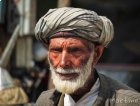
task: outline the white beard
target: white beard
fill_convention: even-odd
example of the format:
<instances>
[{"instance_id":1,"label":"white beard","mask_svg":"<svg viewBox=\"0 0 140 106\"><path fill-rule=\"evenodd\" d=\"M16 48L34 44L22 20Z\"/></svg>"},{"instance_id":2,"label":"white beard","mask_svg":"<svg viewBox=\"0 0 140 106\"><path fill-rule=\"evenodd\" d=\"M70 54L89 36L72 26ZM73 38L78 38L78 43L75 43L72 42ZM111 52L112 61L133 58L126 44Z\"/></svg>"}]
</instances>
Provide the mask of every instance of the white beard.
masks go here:
<instances>
[{"instance_id":1,"label":"white beard","mask_svg":"<svg viewBox=\"0 0 140 106\"><path fill-rule=\"evenodd\" d=\"M71 69L65 69L59 68L55 69L50 62L49 60L50 66L50 68L52 76L53 83L55 87L59 92L71 94L73 93L80 88L82 88L86 82L90 75L92 71L92 66L93 58L93 54L89 59L85 65L79 68ZM56 72L63 73L74 73L72 72L78 73L79 76L73 79L69 80L62 80L56 73Z\"/></svg>"}]
</instances>

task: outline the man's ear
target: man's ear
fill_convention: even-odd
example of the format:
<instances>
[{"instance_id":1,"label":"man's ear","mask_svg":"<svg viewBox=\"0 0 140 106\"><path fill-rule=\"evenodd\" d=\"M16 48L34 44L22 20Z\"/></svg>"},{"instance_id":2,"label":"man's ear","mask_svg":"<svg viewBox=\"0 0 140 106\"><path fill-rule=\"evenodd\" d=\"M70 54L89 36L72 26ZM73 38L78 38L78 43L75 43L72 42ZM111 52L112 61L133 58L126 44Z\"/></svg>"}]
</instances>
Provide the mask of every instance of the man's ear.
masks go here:
<instances>
[{"instance_id":1,"label":"man's ear","mask_svg":"<svg viewBox=\"0 0 140 106\"><path fill-rule=\"evenodd\" d=\"M97 64L98 61L102 55L102 54L104 50L104 46L102 45L96 45L94 49L94 55L93 59L94 57L93 65Z\"/></svg>"}]
</instances>

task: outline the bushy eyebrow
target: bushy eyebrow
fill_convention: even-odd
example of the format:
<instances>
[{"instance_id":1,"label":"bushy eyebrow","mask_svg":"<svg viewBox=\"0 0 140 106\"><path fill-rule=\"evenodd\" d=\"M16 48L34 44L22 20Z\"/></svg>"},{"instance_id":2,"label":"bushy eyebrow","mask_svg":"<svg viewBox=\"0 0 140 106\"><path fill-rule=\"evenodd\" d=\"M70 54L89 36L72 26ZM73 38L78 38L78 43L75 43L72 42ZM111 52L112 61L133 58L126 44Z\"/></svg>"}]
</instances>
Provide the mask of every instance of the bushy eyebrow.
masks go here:
<instances>
[{"instance_id":1,"label":"bushy eyebrow","mask_svg":"<svg viewBox=\"0 0 140 106\"><path fill-rule=\"evenodd\" d=\"M70 46L72 47L68 47L68 51L71 52L79 51L83 51L85 49L80 46Z\"/></svg>"},{"instance_id":2,"label":"bushy eyebrow","mask_svg":"<svg viewBox=\"0 0 140 106\"><path fill-rule=\"evenodd\" d=\"M61 49L63 48L59 46L49 46L49 50Z\"/></svg>"},{"instance_id":3,"label":"bushy eyebrow","mask_svg":"<svg viewBox=\"0 0 140 106\"><path fill-rule=\"evenodd\" d=\"M80 51L84 50L83 46L79 46L75 45L77 46L73 45L71 46L70 46L67 48L69 52L76 51ZM53 46L55 45L51 46L50 45L49 50L60 50L58 51L62 50L62 47L60 46L55 46L57 45Z\"/></svg>"}]
</instances>

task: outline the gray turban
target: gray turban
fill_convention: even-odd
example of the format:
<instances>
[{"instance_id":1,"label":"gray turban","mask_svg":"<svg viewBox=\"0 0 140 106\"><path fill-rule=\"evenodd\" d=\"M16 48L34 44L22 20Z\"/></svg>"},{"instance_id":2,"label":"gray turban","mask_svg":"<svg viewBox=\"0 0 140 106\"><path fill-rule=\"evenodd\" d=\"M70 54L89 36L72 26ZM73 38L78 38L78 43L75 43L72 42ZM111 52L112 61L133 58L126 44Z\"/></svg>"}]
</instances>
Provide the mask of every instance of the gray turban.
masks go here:
<instances>
[{"instance_id":1,"label":"gray turban","mask_svg":"<svg viewBox=\"0 0 140 106\"><path fill-rule=\"evenodd\" d=\"M63 32L69 32L73 33L69 35L73 36L80 37L92 42L95 43L95 42L100 44L106 47L110 42L113 38L114 30L113 31L113 26L110 20L103 16L99 16L96 12L84 9L78 8L66 7L62 7L64 8L51 9L42 17L40 19L37 23L35 29L35 35L37 39L43 42L48 43L49 40L54 37L62 36L64 36L56 33Z\"/></svg>"}]
</instances>

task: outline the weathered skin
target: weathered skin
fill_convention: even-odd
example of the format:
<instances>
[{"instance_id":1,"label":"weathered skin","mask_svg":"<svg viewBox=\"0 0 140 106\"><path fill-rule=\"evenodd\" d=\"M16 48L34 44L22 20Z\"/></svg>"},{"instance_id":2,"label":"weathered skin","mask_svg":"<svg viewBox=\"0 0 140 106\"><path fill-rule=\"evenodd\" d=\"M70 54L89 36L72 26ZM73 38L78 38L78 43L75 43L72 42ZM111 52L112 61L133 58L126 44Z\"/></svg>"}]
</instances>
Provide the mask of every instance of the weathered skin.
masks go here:
<instances>
[{"instance_id":1,"label":"weathered skin","mask_svg":"<svg viewBox=\"0 0 140 106\"><path fill-rule=\"evenodd\" d=\"M74 67L73 68L79 67L86 62L87 62L88 58L89 58L90 54L87 47L85 45L87 42L85 40L77 38L55 38L50 40L49 51L49 55L51 62L53 62L54 67L59 68L57 67L67 68L71 67L70 68Z\"/></svg>"},{"instance_id":2,"label":"weathered skin","mask_svg":"<svg viewBox=\"0 0 140 106\"><path fill-rule=\"evenodd\" d=\"M97 45L92 49L94 50L89 50L88 43L88 41L81 38L75 37L60 37L56 38L52 38L48 47L48 53L49 59L54 68L60 68L60 67L65 69L78 68L82 66L83 64L87 63L87 62L91 55L92 57L93 55L93 63L91 64L95 65L100 57L103 51L104 46ZM85 93L89 91L92 86L94 82L95 81L93 75L94 77L94 71L93 71L86 82L86 83L83 87L79 89L71 95L74 99L76 101ZM79 76L77 73L67 74L63 74L57 73L63 81L64 80L70 80L75 78Z\"/></svg>"},{"instance_id":3,"label":"weathered skin","mask_svg":"<svg viewBox=\"0 0 140 106\"><path fill-rule=\"evenodd\" d=\"M58 38L54 38L50 40L49 49L49 58L54 67L56 68L60 67L65 68L74 68L79 67L83 64L86 63L89 58L91 53L94 52L94 56L93 54L94 60L93 64L94 66L97 62L102 53L103 49L103 47L101 46L95 46L97 47L93 50L91 52L87 46L88 41L81 38L75 37L60 37Z\"/></svg>"}]
</instances>

